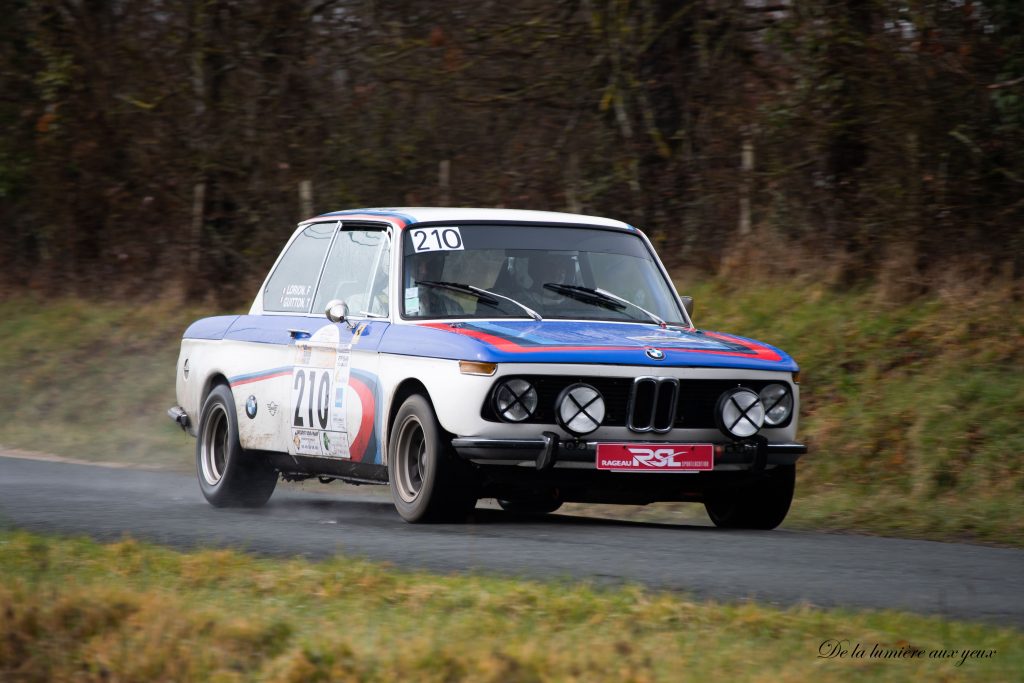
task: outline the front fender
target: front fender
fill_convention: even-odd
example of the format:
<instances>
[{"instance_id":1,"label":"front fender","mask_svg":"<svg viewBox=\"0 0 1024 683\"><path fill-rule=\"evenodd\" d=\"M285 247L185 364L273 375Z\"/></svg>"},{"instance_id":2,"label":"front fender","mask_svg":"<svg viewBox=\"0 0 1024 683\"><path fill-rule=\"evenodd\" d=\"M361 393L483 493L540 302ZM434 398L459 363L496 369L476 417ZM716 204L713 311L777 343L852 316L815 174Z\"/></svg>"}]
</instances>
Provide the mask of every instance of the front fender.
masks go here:
<instances>
[{"instance_id":1,"label":"front fender","mask_svg":"<svg viewBox=\"0 0 1024 683\"><path fill-rule=\"evenodd\" d=\"M389 404L386 409L390 412L398 406L392 406L398 387L407 379L414 378L425 386L439 422L446 431L459 436L477 435L484 424L480 416L480 410L493 382L493 377L461 374L458 361L454 360L405 356L392 356L384 354L381 358L381 378L384 386L393 388L388 393Z\"/></svg>"}]
</instances>

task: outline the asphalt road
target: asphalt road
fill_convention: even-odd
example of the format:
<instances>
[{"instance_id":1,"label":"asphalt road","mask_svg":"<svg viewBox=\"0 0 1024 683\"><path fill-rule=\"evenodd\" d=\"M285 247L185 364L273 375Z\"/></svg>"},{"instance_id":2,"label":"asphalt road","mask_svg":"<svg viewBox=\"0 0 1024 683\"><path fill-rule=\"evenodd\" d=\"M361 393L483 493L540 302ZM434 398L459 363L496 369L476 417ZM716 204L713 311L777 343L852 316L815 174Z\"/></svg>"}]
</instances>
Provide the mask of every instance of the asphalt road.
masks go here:
<instances>
[{"instance_id":1,"label":"asphalt road","mask_svg":"<svg viewBox=\"0 0 1024 683\"><path fill-rule=\"evenodd\" d=\"M536 521L517 520L497 510L478 509L472 521L461 525L409 525L400 520L386 497L323 487L330 495L280 487L266 507L258 510L219 510L206 504L192 475L0 457L0 525L42 532L85 534L105 541L126 535L180 548L231 547L268 555L301 555L317 559L337 553L388 561L400 566L448 572L474 570L522 577L643 583L652 587L685 591L698 597L725 600L754 599L780 605L803 603L856 608L890 608L1024 626L1024 551L971 545L781 530L766 532L723 531L708 527L622 522L557 515Z\"/></svg>"}]
</instances>

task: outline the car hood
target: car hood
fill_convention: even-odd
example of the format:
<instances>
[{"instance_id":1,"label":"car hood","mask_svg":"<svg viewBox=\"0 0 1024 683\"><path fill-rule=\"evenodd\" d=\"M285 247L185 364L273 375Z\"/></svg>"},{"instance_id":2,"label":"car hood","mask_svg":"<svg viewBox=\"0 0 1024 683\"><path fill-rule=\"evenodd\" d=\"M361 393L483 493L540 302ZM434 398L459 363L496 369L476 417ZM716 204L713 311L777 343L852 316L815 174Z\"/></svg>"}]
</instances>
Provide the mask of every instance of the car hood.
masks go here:
<instances>
[{"instance_id":1,"label":"car hood","mask_svg":"<svg viewBox=\"0 0 1024 683\"><path fill-rule=\"evenodd\" d=\"M586 321L513 321L440 322L390 326L381 345L381 352L489 362L527 362L690 367L712 367L790 371L796 371L799 367L789 355L777 348L751 339L714 332L651 324Z\"/></svg>"}]
</instances>

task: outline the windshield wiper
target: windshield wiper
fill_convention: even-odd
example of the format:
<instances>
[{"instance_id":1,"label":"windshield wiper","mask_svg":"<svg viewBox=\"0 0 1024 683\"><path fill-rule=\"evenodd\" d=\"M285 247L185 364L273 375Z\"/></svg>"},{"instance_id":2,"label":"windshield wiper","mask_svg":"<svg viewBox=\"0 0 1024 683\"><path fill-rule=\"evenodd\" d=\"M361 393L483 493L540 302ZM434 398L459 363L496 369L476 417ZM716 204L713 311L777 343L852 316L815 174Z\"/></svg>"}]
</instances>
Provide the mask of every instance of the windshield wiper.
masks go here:
<instances>
[{"instance_id":1,"label":"windshield wiper","mask_svg":"<svg viewBox=\"0 0 1024 683\"><path fill-rule=\"evenodd\" d=\"M613 298L602 295L598 290L579 286L556 283L544 283L544 288L554 291L559 294L571 297L583 302L589 303L620 312L627 307Z\"/></svg>"},{"instance_id":2,"label":"windshield wiper","mask_svg":"<svg viewBox=\"0 0 1024 683\"><path fill-rule=\"evenodd\" d=\"M653 321L661 326L665 326L666 322L655 314L632 302L600 288L592 288L575 285L568 285L556 283L545 283L544 287L558 293L572 297L585 302L603 306L612 310L621 311L630 306L644 313Z\"/></svg>"},{"instance_id":3,"label":"windshield wiper","mask_svg":"<svg viewBox=\"0 0 1024 683\"><path fill-rule=\"evenodd\" d=\"M505 300L519 307L535 320L539 321L543 319L537 312L512 298L468 284L443 281L428 281L417 281L416 284L445 289L476 296L481 302L491 306L497 306L500 300Z\"/></svg>"},{"instance_id":4,"label":"windshield wiper","mask_svg":"<svg viewBox=\"0 0 1024 683\"><path fill-rule=\"evenodd\" d=\"M600 288L596 288L595 291L602 295L625 305L631 306L644 313L660 326L665 327L667 326L667 322L652 312L644 308L633 302Z\"/></svg>"}]
</instances>

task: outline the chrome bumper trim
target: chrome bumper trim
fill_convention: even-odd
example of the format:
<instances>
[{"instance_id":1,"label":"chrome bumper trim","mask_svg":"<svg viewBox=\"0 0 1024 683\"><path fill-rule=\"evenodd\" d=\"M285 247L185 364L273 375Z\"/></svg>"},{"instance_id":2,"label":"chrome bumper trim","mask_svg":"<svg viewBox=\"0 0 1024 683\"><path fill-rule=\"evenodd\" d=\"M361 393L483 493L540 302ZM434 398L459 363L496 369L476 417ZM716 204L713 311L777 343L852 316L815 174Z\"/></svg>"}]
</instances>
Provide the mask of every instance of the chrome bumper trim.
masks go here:
<instances>
[{"instance_id":1,"label":"chrome bumper trim","mask_svg":"<svg viewBox=\"0 0 1024 683\"><path fill-rule=\"evenodd\" d=\"M549 438L527 439L455 438L451 442L460 458L480 464L529 465L532 460L540 470L562 465L576 467L588 462L593 468L596 457L597 442L557 443L553 449ZM745 469L756 466L756 444L743 444L741 449L733 449L715 457L715 471ZM807 445L798 443L773 444L764 444L765 465L786 465L795 464L799 457L807 453ZM631 443L667 443L664 441L652 441L630 440Z\"/></svg>"}]
</instances>

